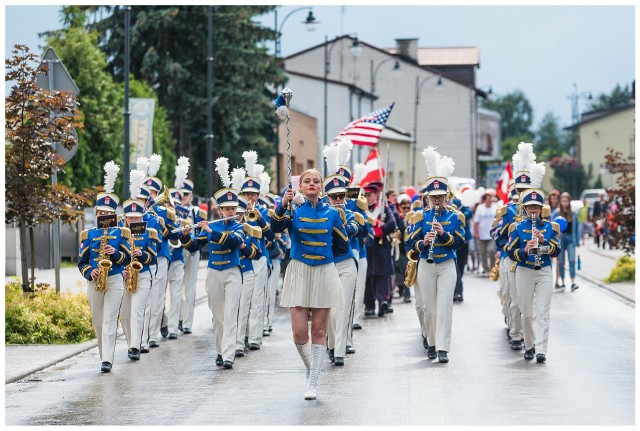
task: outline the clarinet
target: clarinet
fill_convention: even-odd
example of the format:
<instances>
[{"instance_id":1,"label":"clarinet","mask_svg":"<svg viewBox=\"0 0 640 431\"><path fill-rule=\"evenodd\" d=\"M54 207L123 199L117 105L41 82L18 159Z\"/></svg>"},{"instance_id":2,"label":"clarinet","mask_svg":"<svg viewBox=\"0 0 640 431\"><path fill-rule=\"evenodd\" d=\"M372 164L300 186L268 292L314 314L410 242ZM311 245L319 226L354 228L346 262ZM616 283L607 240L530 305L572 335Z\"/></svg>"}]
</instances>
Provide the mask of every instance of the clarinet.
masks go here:
<instances>
[{"instance_id":1,"label":"clarinet","mask_svg":"<svg viewBox=\"0 0 640 431\"><path fill-rule=\"evenodd\" d=\"M428 261L426 262L431 264L435 262L433 256L433 252L435 241L435 237L430 244L429 249L427 260ZM430 232L435 232L434 223L436 222L440 212L440 206L436 205L434 209L434 217L432 221L432 228Z\"/></svg>"}]
</instances>

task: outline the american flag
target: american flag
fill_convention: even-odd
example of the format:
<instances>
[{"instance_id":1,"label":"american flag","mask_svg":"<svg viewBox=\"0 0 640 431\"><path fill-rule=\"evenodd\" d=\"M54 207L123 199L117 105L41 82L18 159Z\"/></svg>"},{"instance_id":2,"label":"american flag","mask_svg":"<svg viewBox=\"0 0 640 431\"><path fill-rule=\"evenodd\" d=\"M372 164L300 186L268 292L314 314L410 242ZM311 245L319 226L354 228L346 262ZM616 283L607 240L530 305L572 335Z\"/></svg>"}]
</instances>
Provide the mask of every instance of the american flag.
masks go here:
<instances>
[{"instance_id":1,"label":"american flag","mask_svg":"<svg viewBox=\"0 0 640 431\"><path fill-rule=\"evenodd\" d=\"M378 110L370 113L348 124L340 133L336 138L345 138L351 140L354 145L374 146L378 143L381 133L385 126L387 120L393 107L395 102Z\"/></svg>"}]
</instances>

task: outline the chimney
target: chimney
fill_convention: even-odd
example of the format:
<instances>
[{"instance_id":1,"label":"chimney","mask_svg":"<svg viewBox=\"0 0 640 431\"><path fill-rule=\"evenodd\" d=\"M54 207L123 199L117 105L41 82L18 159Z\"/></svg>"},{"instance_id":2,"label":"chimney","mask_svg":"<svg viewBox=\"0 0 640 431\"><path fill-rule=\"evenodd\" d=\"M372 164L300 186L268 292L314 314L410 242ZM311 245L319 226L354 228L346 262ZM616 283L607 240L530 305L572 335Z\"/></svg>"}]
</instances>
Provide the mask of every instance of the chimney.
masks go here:
<instances>
[{"instance_id":1,"label":"chimney","mask_svg":"<svg viewBox=\"0 0 640 431\"><path fill-rule=\"evenodd\" d=\"M405 39L396 39L397 49L397 54L401 57L417 63L417 59L418 45L417 47L418 38L409 38Z\"/></svg>"}]
</instances>

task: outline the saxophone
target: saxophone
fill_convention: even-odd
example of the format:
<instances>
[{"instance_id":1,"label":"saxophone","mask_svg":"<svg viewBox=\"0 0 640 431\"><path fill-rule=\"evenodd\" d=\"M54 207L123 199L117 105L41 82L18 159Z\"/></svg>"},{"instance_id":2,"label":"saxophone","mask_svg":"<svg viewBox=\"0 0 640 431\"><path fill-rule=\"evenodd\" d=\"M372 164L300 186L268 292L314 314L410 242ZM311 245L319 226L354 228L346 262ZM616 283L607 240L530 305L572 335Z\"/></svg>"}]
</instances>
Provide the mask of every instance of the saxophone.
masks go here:
<instances>
[{"instance_id":1,"label":"saxophone","mask_svg":"<svg viewBox=\"0 0 640 431\"><path fill-rule=\"evenodd\" d=\"M137 290L138 284L138 276L143 267L143 265L133 257L133 252L136 248L135 247L135 235L131 234L130 239L130 247L132 255L131 263L127 266L127 270L129 273L129 278L126 280L125 285L126 290L134 294Z\"/></svg>"},{"instance_id":2,"label":"saxophone","mask_svg":"<svg viewBox=\"0 0 640 431\"><path fill-rule=\"evenodd\" d=\"M434 240L430 243L428 255L427 260L426 258L427 263L434 263L433 252L435 241L435 237ZM434 217L432 223L432 228L430 232L435 232L433 225L437 220L438 215L439 217L440 211L440 206L436 205L434 209Z\"/></svg>"},{"instance_id":3,"label":"saxophone","mask_svg":"<svg viewBox=\"0 0 640 431\"><path fill-rule=\"evenodd\" d=\"M500 261L501 260L497 259L494 265L491 269L489 276L489 277L492 281L496 281L499 280L499 269Z\"/></svg>"},{"instance_id":4,"label":"saxophone","mask_svg":"<svg viewBox=\"0 0 640 431\"><path fill-rule=\"evenodd\" d=\"M96 291L100 292L104 292L106 289L108 274L112 266L111 260L107 258L105 249L108 244L108 238L107 236L108 230L106 227L103 231L103 235L101 238L99 249L98 265L99 273L95 283L95 287Z\"/></svg>"},{"instance_id":5,"label":"saxophone","mask_svg":"<svg viewBox=\"0 0 640 431\"><path fill-rule=\"evenodd\" d=\"M407 253L407 257L409 260L405 270L405 278L404 283L407 287L411 287L415 284L417 277L417 266L419 255L415 250L411 250Z\"/></svg>"}]
</instances>

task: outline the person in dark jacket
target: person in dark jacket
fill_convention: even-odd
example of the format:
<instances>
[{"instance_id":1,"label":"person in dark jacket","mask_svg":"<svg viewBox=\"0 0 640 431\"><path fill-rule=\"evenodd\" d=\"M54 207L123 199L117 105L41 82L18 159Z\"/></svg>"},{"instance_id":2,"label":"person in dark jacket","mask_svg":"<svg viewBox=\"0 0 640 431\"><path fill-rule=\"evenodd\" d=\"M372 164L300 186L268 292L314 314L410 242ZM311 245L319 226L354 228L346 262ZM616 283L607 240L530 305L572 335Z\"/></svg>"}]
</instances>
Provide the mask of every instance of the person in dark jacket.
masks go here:
<instances>
[{"instance_id":1,"label":"person in dark jacket","mask_svg":"<svg viewBox=\"0 0 640 431\"><path fill-rule=\"evenodd\" d=\"M392 246L389 235L397 229L396 220L391 210L385 205L381 205L378 200L382 185L378 182L369 182L365 187L365 194L373 220L374 238L367 248L368 270L365 291L365 316L372 317L375 313L375 303L378 302L378 316L381 317L389 311L389 298L391 289L392 277L395 273L394 263L391 253Z\"/></svg>"}]
</instances>

